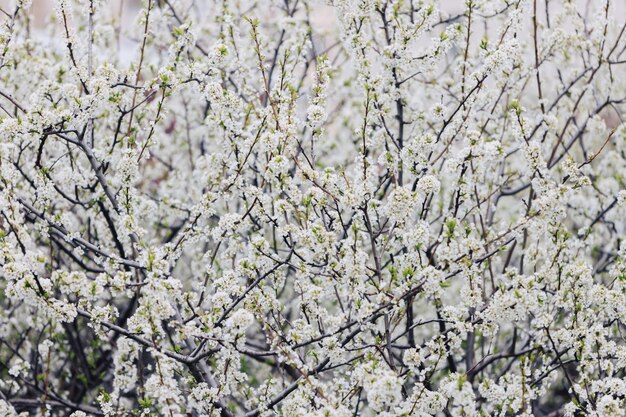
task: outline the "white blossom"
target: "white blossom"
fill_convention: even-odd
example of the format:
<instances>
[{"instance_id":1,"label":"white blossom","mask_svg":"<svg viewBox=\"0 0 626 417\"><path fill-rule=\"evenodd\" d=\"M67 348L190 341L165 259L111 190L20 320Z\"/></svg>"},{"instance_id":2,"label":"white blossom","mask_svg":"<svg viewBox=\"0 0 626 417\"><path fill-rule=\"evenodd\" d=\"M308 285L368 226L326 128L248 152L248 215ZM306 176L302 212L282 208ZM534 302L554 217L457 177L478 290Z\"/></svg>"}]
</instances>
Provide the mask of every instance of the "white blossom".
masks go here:
<instances>
[{"instance_id":1,"label":"white blossom","mask_svg":"<svg viewBox=\"0 0 626 417\"><path fill-rule=\"evenodd\" d=\"M46 2L4 2L0 19L0 417L104 415L108 417L329 416L622 416L626 407L626 343L622 335L626 317L626 103L624 6L615 0L594 2L334 0L194 2L190 0L123 2L57 0L51 18L42 15Z\"/></svg>"}]
</instances>

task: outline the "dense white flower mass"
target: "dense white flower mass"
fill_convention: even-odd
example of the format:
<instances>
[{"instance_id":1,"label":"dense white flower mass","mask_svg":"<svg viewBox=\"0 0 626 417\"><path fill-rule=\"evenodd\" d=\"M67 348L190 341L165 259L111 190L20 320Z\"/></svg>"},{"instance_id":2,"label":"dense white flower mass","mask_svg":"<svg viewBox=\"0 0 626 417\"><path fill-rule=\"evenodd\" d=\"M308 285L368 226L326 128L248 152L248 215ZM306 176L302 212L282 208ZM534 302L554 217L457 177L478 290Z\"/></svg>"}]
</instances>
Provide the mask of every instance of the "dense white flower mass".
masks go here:
<instances>
[{"instance_id":1,"label":"dense white flower mass","mask_svg":"<svg viewBox=\"0 0 626 417\"><path fill-rule=\"evenodd\" d=\"M36 1L8 0L0 3L0 416L165 417L536 416L540 417L625 416L626 404L626 4L617 0L195 0L56 0Z\"/></svg>"}]
</instances>

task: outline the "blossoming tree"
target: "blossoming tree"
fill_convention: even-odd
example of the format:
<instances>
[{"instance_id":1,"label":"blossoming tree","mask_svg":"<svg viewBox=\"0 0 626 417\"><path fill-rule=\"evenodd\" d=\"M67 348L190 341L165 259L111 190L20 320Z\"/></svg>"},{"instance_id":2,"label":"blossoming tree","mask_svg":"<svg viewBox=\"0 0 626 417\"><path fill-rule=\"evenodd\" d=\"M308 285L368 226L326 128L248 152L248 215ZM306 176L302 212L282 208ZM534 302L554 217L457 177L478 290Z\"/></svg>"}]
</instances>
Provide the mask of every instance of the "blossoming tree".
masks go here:
<instances>
[{"instance_id":1,"label":"blossoming tree","mask_svg":"<svg viewBox=\"0 0 626 417\"><path fill-rule=\"evenodd\" d=\"M626 407L626 115L626 14L620 1L479 0L430 2L414 0L144 0L131 27L121 25L119 10L97 0L60 0L42 33L34 30L29 2L21 0L1 7L0 45L0 415L5 416L506 416L622 416Z\"/></svg>"}]
</instances>

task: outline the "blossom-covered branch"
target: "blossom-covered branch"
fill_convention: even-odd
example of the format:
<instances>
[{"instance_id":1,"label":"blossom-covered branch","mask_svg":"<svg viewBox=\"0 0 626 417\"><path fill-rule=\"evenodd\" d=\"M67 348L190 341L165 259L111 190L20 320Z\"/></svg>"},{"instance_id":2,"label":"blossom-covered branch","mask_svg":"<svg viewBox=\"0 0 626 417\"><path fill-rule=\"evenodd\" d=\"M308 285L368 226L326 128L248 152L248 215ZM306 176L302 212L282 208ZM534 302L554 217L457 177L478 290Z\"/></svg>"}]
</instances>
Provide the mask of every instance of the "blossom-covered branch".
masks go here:
<instances>
[{"instance_id":1,"label":"blossom-covered branch","mask_svg":"<svg viewBox=\"0 0 626 417\"><path fill-rule=\"evenodd\" d=\"M18 0L0 8L0 415L5 416L455 416L622 416L626 405L626 120L626 11L619 1L468 0L464 2L372 0L214 0L142 0L135 9L97 0L55 0L56 12L42 28L34 27L34 5Z\"/></svg>"}]
</instances>

